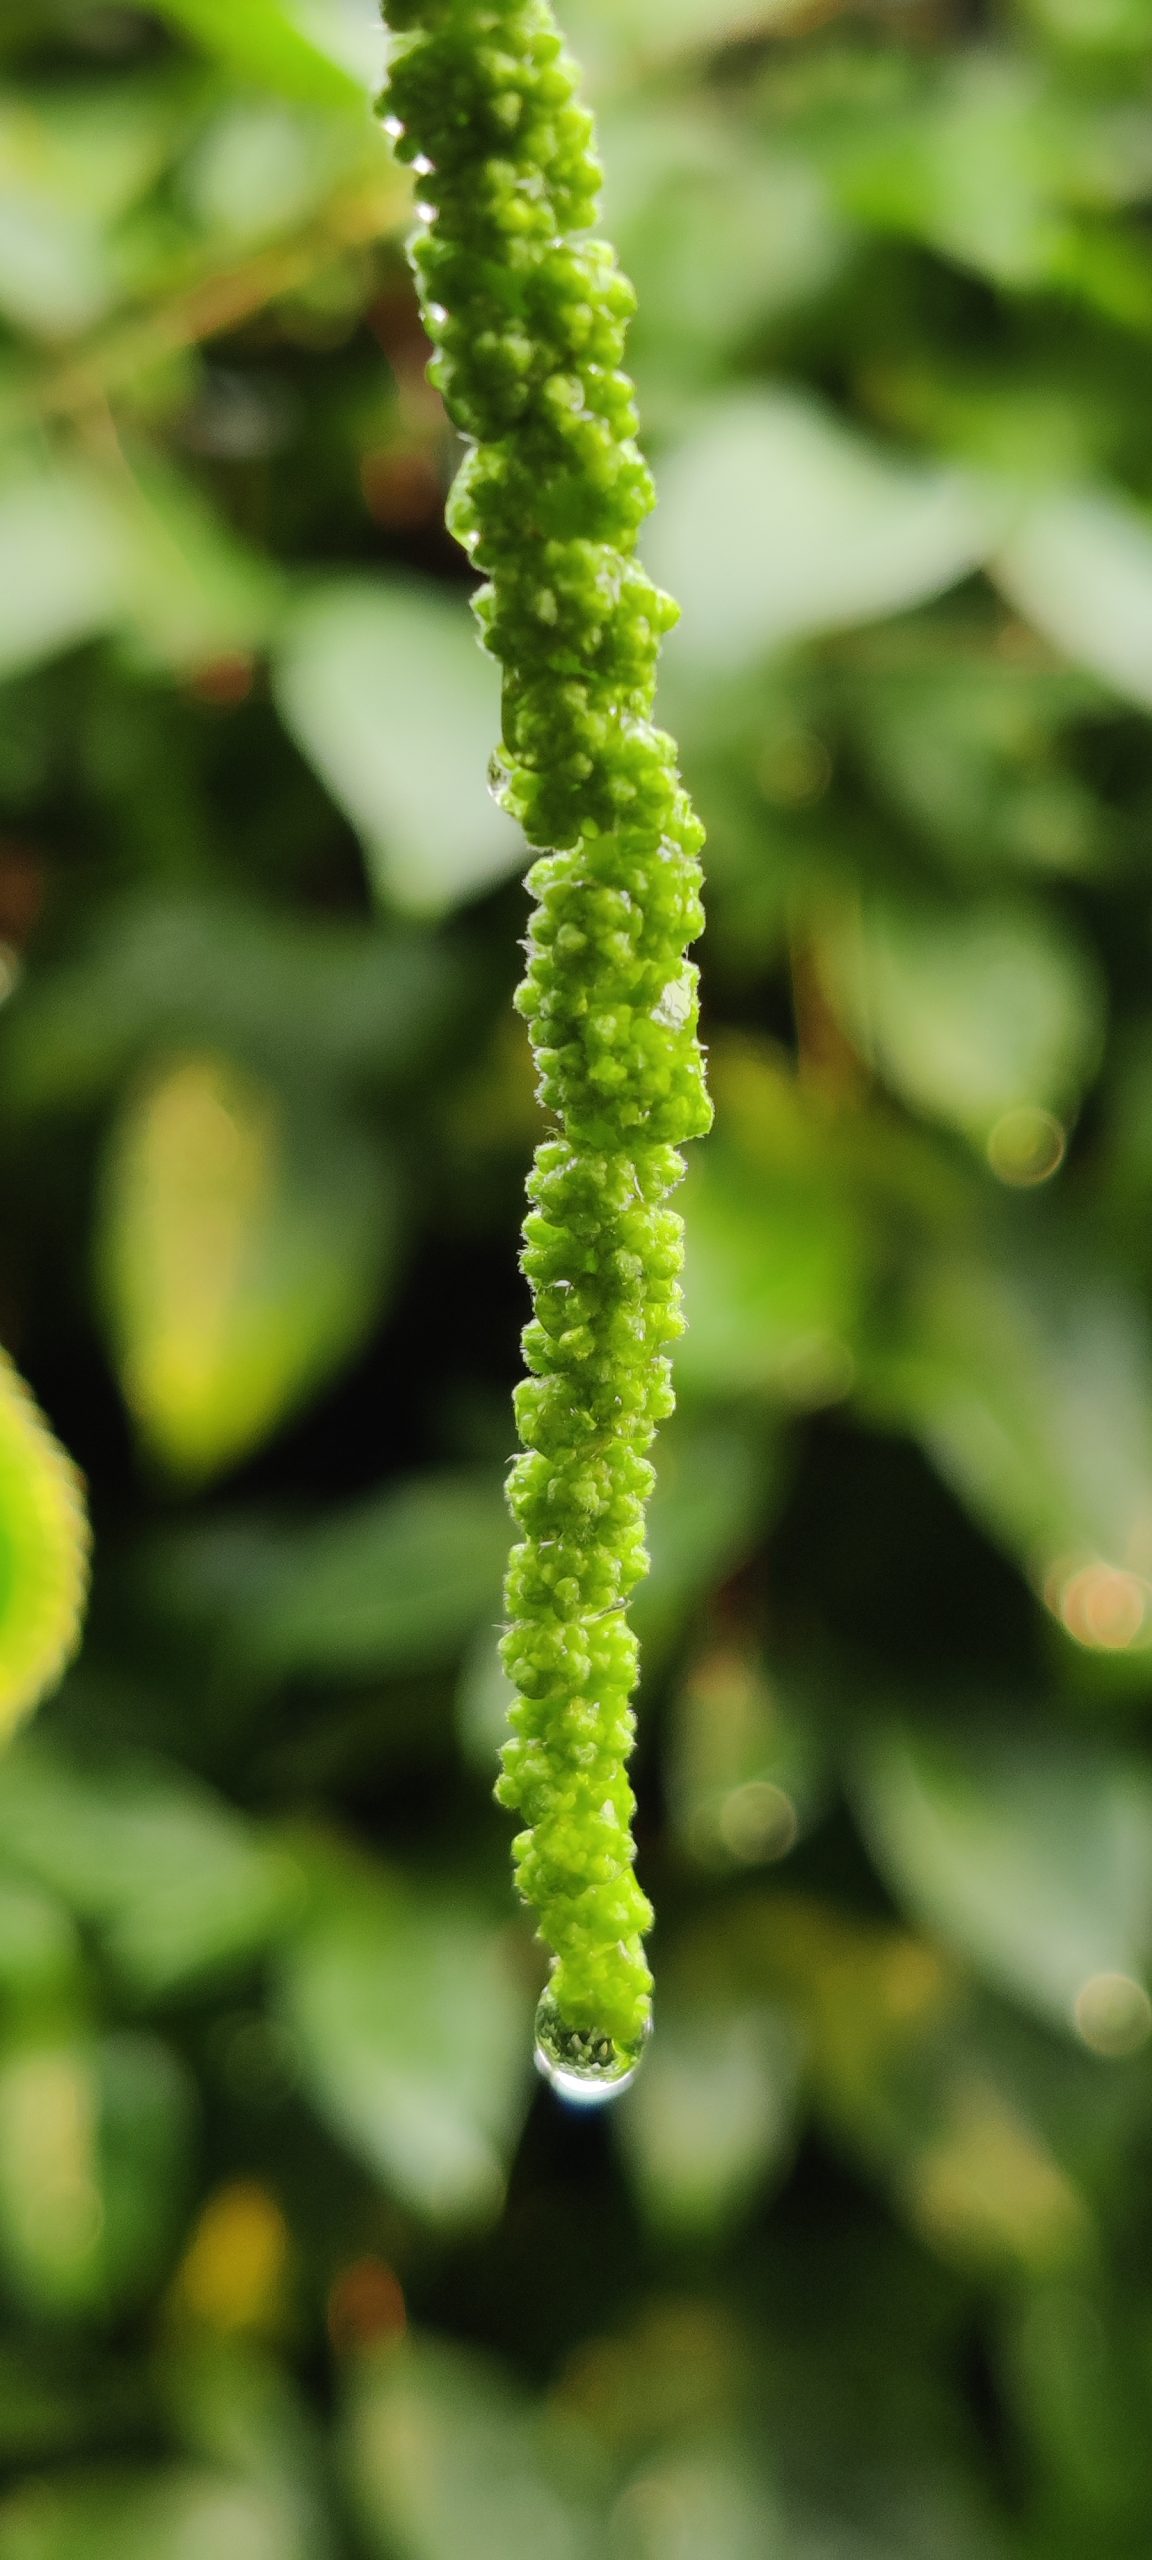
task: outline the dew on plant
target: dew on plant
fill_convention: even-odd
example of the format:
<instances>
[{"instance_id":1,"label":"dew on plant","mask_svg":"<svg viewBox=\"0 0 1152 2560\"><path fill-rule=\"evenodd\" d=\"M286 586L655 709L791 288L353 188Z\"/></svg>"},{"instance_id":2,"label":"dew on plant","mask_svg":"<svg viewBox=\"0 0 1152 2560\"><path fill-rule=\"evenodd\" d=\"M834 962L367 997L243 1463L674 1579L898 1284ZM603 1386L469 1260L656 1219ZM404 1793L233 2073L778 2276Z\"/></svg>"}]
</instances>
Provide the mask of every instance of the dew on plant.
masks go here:
<instances>
[{"instance_id":1,"label":"dew on plant","mask_svg":"<svg viewBox=\"0 0 1152 2560\"><path fill-rule=\"evenodd\" d=\"M650 2031L650 2020L632 2041L623 2041L596 2029L574 2027L565 2020L551 1991L545 1990L536 2010L534 2059L537 2070L559 2098L577 2109L598 2108L623 2094L633 2083L641 2066Z\"/></svg>"}]
</instances>

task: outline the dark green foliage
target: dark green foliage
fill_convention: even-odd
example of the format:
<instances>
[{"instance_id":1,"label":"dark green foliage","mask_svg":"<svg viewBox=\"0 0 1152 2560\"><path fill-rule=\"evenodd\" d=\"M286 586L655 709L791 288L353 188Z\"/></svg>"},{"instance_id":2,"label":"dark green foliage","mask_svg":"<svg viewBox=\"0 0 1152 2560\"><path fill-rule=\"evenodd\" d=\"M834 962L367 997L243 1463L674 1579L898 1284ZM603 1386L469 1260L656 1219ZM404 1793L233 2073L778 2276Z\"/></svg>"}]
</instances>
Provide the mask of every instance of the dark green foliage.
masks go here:
<instances>
[{"instance_id":1,"label":"dark green foliage","mask_svg":"<svg viewBox=\"0 0 1152 2560\"><path fill-rule=\"evenodd\" d=\"M685 1308L637 1592L639 1868L657 1906L658 2025L634 2089L599 2123L558 2108L527 2059L543 1966L507 1895L506 1826L490 1791L510 1690L497 1659L511 1399L528 1296L515 1264L525 1173L544 1128L515 992L524 840L483 786L500 700L443 507L458 464L403 261L413 196L370 107L385 71L367 7L14 0L0 15L0 1335L90 1482L95 1596L82 1657L0 1766L0 2560L959 2560L1147 2560L1149 2540L1152 1443L1152 489L1148 421L1152 37L1145 0L867 0L842 10L715 0L564 0L603 142L606 226L638 291L627 347L660 501L642 534L646 569L682 601L658 700L709 830L704 989L716 1131L687 1154Z\"/></svg>"}]
</instances>

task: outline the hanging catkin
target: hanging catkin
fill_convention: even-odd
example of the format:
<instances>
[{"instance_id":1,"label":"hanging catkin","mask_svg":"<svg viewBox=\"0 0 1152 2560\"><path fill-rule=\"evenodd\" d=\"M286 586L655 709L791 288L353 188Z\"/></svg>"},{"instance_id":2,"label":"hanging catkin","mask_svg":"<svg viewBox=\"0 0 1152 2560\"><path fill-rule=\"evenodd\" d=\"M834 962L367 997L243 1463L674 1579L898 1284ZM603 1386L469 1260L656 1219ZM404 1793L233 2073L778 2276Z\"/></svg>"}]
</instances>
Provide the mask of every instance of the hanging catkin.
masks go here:
<instances>
[{"instance_id":1,"label":"hanging catkin","mask_svg":"<svg viewBox=\"0 0 1152 2560\"><path fill-rule=\"evenodd\" d=\"M621 355L634 297L607 244L589 235L600 193L591 122L546 0L387 0L394 42L383 108L399 152L418 173L421 230L411 252L435 355L431 374L469 448L451 499L449 525L487 580L474 600L485 644L503 665L502 751L492 770L499 796L541 854L527 880L536 901L518 1004L530 1027L542 1099L557 1132L540 1145L530 1179L523 1263L535 1300L515 1409L525 1452L511 1469L509 1501L521 1534L508 1567L503 1661L518 1693L498 1793L526 1823L514 1846L519 1884L556 1959L539 2019L539 2054L551 2077L605 2095L634 2069L649 2021L651 1981L641 1941L652 1912L634 1876L628 1764L637 1655L624 1604L647 1565L643 1534L654 1427L673 1407L667 1347L680 1329L681 1220L664 1204L683 1167L676 1147L709 1125L697 1027L696 972L683 955L700 930L700 827L678 778L673 742L651 724L658 648L677 611L636 562L636 534L654 499Z\"/></svg>"}]
</instances>

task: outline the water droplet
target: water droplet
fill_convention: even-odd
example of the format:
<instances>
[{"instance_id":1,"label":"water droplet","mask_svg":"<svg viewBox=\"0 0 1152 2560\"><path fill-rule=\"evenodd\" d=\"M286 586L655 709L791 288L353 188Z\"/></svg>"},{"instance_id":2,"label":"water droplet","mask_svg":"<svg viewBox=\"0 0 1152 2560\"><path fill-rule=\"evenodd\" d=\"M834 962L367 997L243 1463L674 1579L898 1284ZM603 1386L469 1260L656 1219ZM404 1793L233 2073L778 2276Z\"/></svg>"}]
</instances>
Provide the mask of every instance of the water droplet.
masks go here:
<instances>
[{"instance_id":1,"label":"water droplet","mask_svg":"<svg viewBox=\"0 0 1152 2560\"><path fill-rule=\"evenodd\" d=\"M651 2024L647 2023L633 2043L623 2043L594 2029L574 2028L564 2019L550 1990L544 1991L536 2012L535 2062L537 2070L559 2097L576 2108L598 2107L617 2097L634 2082L642 2060Z\"/></svg>"}]
</instances>

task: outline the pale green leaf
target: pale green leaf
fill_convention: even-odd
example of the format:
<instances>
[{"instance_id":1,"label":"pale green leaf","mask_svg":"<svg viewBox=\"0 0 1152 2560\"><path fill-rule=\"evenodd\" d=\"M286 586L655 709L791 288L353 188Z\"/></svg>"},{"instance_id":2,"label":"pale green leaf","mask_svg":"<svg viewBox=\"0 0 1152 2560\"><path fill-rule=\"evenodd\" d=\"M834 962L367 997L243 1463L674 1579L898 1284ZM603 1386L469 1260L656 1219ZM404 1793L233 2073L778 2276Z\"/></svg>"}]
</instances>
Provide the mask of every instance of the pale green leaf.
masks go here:
<instances>
[{"instance_id":1,"label":"pale green leaf","mask_svg":"<svg viewBox=\"0 0 1152 2560\"><path fill-rule=\"evenodd\" d=\"M154 2283L180 2209L191 2127L191 2094L182 2071L166 2047L150 2037L123 2035L98 2042L49 2028L34 2029L0 2053L0 2263L19 2298L40 2315L105 2313L128 2304Z\"/></svg>"},{"instance_id":2,"label":"pale green leaf","mask_svg":"<svg viewBox=\"0 0 1152 2560\"><path fill-rule=\"evenodd\" d=\"M521 867L526 859L518 832L487 793L485 776L501 730L497 668L482 652L463 593L453 600L414 588L362 580L320 590L294 612L281 645L276 675L278 702L289 730L361 835L381 894L408 912L434 914L465 902Z\"/></svg>"},{"instance_id":3,"label":"pale green leaf","mask_svg":"<svg viewBox=\"0 0 1152 2560\"><path fill-rule=\"evenodd\" d=\"M1088 2197L1063 2155L1049 2081L1034 2069L1035 2044L999 2020L990 2021L953 1962L914 1936L826 1905L779 1897L746 1907L743 1942L746 1964L761 1967L771 1992L796 2000L809 2040L809 2064L815 2101L835 2134L880 2182L921 2239L946 2259L987 2272L1057 2275L1083 2262L1095 2238Z\"/></svg>"},{"instance_id":4,"label":"pale green leaf","mask_svg":"<svg viewBox=\"0 0 1152 2560\"><path fill-rule=\"evenodd\" d=\"M1091 1749L1059 1732L991 1732L983 1722L970 1731L885 1727L861 1754L858 1799L871 1843L890 1881L915 1912L995 1984L1098 2049L1109 2050L1109 2016L1121 2051L1126 2017L1136 2045L1152 2031L1152 2011L1142 1984L1152 1953L1152 1787L1146 1774L1118 1756Z\"/></svg>"},{"instance_id":5,"label":"pale green leaf","mask_svg":"<svg viewBox=\"0 0 1152 2560\"><path fill-rule=\"evenodd\" d=\"M591 2502L567 2472L562 2441L550 2441L547 2419L495 2369L463 2350L422 2342L366 2367L352 2389L344 2442L351 2484L372 2550L391 2560L588 2560L604 2546Z\"/></svg>"},{"instance_id":6,"label":"pale green leaf","mask_svg":"<svg viewBox=\"0 0 1152 2560\"><path fill-rule=\"evenodd\" d=\"M646 551L654 574L683 607L683 626L670 647L683 664L717 671L740 667L785 644L888 614L941 593L969 574L984 557L1001 523L1004 501L958 468L907 462L883 453L804 394L784 389L741 392L713 404L704 424L660 466L660 503Z\"/></svg>"},{"instance_id":7,"label":"pale green leaf","mask_svg":"<svg viewBox=\"0 0 1152 2560\"><path fill-rule=\"evenodd\" d=\"M867 897L831 917L818 941L829 984L851 1035L865 1056L913 1107L956 1127L981 1146L1006 1112L1031 1106L1062 1117L1075 1107L1097 1063L1103 1039L1103 991L1091 956L1048 909L1017 904L934 907Z\"/></svg>"},{"instance_id":8,"label":"pale green leaf","mask_svg":"<svg viewBox=\"0 0 1152 2560\"><path fill-rule=\"evenodd\" d=\"M462 1900L434 1896L350 1869L321 1879L312 1909L288 1951L282 1985L282 2011L309 2095L340 2137L412 2209L437 2221L485 2220L499 2210L510 2153L527 2098L530 1985L517 1979L507 1939Z\"/></svg>"},{"instance_id":9,"label":"pale green leaf","mask_svg":"<svg viewBox=\"0 0 1152 2560\"><path fill-rule=\"evenodd\" d=\"M4 1009L1 1037L4 1110L9 1113L89 1107L115 1088L142 1055L159 1050L186 1051L207 1041L265 1075L298 1077L303 1060L311 1089L417 1085L447 1040L467 981L458 955L428 933L396 932L313 911L298 915L227 896L192 894L177 887L108 903L94 931L66 963L22 977Z\"/></svg>"},{"instance_id":10,"label":"pale green leaf","mask_svg":"<svg viewBox=\"0 0 1152 2560\"><path fill-rule=\"evenodd\" d=\"M113 1134L102 1187L97 1243L101 1296L126 1398L146 1444L178 1475L203 1479L257 1448L350 1354L379 1313L392 1253L394 1202L389 1164L354 1124L289 1112L273 1090L215 1055L168 1062L130 1096Z\"/></svg>"},{"instance_id":11,"label":"pale green leaf","mask_svg":"<svg viewBox=\"0 0 1152 2560\"><path fill-rule=\"evenodd\" d=\"M0 489L0 677L8 676L93 636L119 620L130 586L129 548L123 512L98 476L81 467L59 464L7 480Z\"/></svg>"},{"instance_id":12,"label":"pale green leaf","mask_svg":"<svg viewBox=\"0 0 1152 2560\"><path fill-rule=\"evenodd\" d=\"M252 1659L287 1672L354 1675L449 1663L486 1618L494 1628L500 1617L500 1578L512 1534L499 1480L487 1474L433 1475L390 1487L355 1507L284 1537L263 1587L248 1596L236 1636Z\"/></svg>"},{"instance_id":13,"label":"pale green leaf","mask_svg":"<svg viewBox=\"0 0 1152 2560\"><path fill-rule=\"evenodd\" d=\"M1015 1251L1009 1234L996 1255L962 1249L925 1261L918 1275L900 1346L867 1383L867 1397L917 1435L941 1473L994 1537L1008 1548L1077 1640L1116 1653L1148 1642L1152 1621L1152 1353L1143 1312L1119 1287L1085 1278L1058 1245L1034 1258Z\"/></svg>"},{"instance_id":14,"label":"pale green leaf","mask_svg":"<svg viewBox=\"0 0 1152 2560\"><path fill-rule=\"evenodd\" d=\"M1068 659L1098 675L1119 694L1146 707L1152 706L1152 516L1121 495L1100 489L1061 490L1029 506L989 564L997 583L1025 618Z\"/></svg>"},{"instance_id":15,"label":"pale green leaf","mask_svg":"<svg viewBox=\"0 0 1152 2560\"><path fill-rule=\"evenodd\" d=\"M708 1147L692 1155L683 1200L686 1225L685 1334L676 1351L677 1375L686 1390L731 1394L766 1391L803 1406L836 1401L851 1379L851 1343L858 1325L866 1267L866 1237L844 1182L842 1165L821 1115L773 1053L733 1040L715 1052L712 1081L717 1105L717 1133Z\"/></svg>"},{"instance_id":16,"label":"pale green leaf","mask_svg":"<svg viewBox=\"0 0 1152 2560\"><path fill-rule=\"evenodd\" d=\"M0 309L15 326L48 340L86 329L99 320L116 295L119 280L114 227L162 171L179 131L185 104L163 82L119 81L114 98L103 82L11 93L0 101Z\"/></svg>"},{"instance_id":17,"label":"pale green leaf","mask_svg":"<svg viewBox=\"0 0 1152 2560\"><path fill-rule=\"evenodd\" d=\"M797 2538L791 2519L787 2522L747 2443L714 2430L699 2442L671 2443L662 2456L644 2464L628 2485L617 2508L619 2560L718 2560L833 2560L833 2545L821 2536ZM879 2560L879 2555L836 2527L835 2560Z\"/></svg>"},{"instance_id":18,"label":"pale green leaf","mask_svg":"<svg viewBox=\"0 0 1152 2560\"><path fill-rule=\"evenodd\" d=\"M211 2471L171 2468L150 2473L108 2471L102 2474L31 2483L13 2490L0 2506L0 2560L311 2560L312 2547L303 2529L286 2531L283 2504L258 2488Z\"/></svg>"},{"instance_id":19,"label":"pale green leaf","mask_svg":"<svg viewBox=\"0 0 1152 2560\"><path fill-rule=\"evenodd\" d=\"M28 1876L52 1891L105 1939L117 1969L134 1986L153 1996L251 1959L290 1918L300 1887L299 1873L286 1853L251 1830L242 1816L187 1774L144 1759L114 1757L73 1763L38 1738L18 1743L6 1764L0 1798L0 1853L11 1872Z\"/></svg>"},{"instance_id":20,"label":"pale green leaf","mask_svg":"<svg viewBox=\"0 0 1152 2560\"><path fill-rule=\"evenodd\" d=\"M792 2019L760 2002L743 2004L721 1993L717 1980L694 1997L691 1985L661 1976L657 2002L657 2027L642 2071L615 2123L623 2154L645 2213L660 2230L684 2233L719 2231L740 2218L789 2161L795 2132L802 2046Z\"/></svg>"},{"instance_id":21,"label":"pale green leaf","mask_svg":"<svg viewBox=\"0 0 1152 2560\"><path fill-rule=\"evenodd\" d=\"M298 227L310 216L315 219L340 181L346 186L358 166L347 121L280 98L257 95L230 99L207 126L182 170L182 192L199 226L220 244L257 242ZM376 157L386 163L387 145L380 126L366 123L359 155L368 171Z\"/></svg>"},{"instance_id":22,"label":"pale green leaf","mask_svg":"<svg viewBox=\"0 0 1152 2560\"><path fill-rule=\"evenodd\" d=\"M236 536L221 513L208 505L184 475L148 460L138 462L115 495L122 513L127 585L124 618L128 638L139 657L181 674L228 656L247 654L263 643L275 621L280 602L281 574Z\"/></svg>"}]
</instances>

